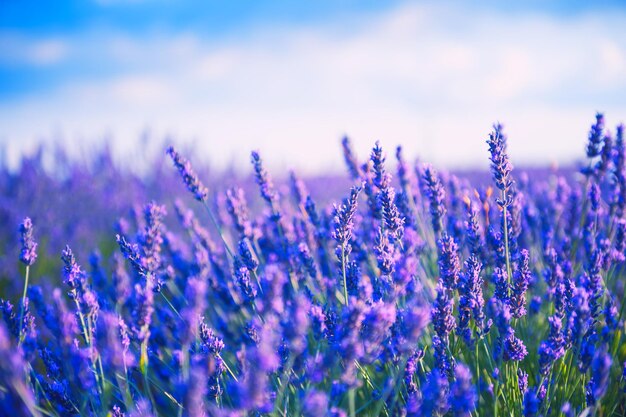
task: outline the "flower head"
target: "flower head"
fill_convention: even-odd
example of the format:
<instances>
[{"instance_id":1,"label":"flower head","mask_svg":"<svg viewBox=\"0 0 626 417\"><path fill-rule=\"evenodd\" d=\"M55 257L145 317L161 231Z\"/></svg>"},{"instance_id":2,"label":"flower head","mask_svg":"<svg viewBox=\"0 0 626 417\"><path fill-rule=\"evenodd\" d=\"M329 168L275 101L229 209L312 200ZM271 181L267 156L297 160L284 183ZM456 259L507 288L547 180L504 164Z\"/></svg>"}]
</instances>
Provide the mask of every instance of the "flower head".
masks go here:
<instances>
[{"instance_id":1,"label":"flower head","mask_svg":"<svg viewBox=\"0 0 626 417\"><path fill-rule=\"evenodd\" d=\"M178 170L183 180L189 191L193 193L195 198L199 201L206 202L208 198L208 190L201 182L191 166L190 162L183 157L171 146L167 150L167 154L171 157L175 166Z\"/></svg>"},{"instance_id":2,"label":"flower head","mask_svg":"<svg viewBox=\"0 0 626 417\"><path fill-rule=\"evenodd\" d=\"M436 236L442 231L444 218L446 212L445 203L445 192L442 183L435 170L431 166L427 166L424 171L424 181L430 201L430 210L433 229Z\"/></svg>"},{"instance_id":3,"label":"flower head","mask_svg":"<svg viewBox=\"0 0 626 417\"><path fill-rule=\"evenodd\" d=\"M489 134L489 138L487 141L489 148L492 174L497 187L505 193L513 184L511 177L512 166L509 160L506 147L506 137L503 132L503 126L498 123L494 125L494 130ZM501 203L506 204L506 202Z\"/></svg>"},{"instance_id":4,"label":"flower head","mask_svg":"<svg viewBox=\"0 0 626 417\"><path fill-rule=\"evenodd\" d=\"M37 244L34 239L33 234L33 226L32 222L30 218L26 217L20 225L19 230L20 234L21 244L20 260L27 266L33 265L37 257L36 248L37 250Z\"/></svg>"}]
</instances>

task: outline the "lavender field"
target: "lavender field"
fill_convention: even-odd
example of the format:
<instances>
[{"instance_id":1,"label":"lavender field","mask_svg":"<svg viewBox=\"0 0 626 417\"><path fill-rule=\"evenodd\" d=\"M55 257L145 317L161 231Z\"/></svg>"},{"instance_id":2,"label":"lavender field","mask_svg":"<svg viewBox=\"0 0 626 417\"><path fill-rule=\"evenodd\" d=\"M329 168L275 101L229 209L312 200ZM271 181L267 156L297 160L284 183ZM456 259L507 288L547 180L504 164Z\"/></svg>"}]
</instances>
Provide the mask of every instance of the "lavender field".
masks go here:
<instances>
[{"instance_id":1,"label":"lavender field","mask_svg":"<svg viewBox=\"0 0 626 417\"><path fill-rule=\"evenodd\" d=\"M626 148L623 125L611 129L599 113L589 129L585 163L577 170L525 173L513 168L504 128L498 124L479 143L485 146L485 174L455 175L403 157L402 149L385 151L376 143L369 156L355 155L347 138L342 143L347 170L346 179L300 178L294 172L274 184L259 152L251 152L252 177L205 172L199 155L183 155L170 146L148 174L140 177L118 167L105 151L87 165L67 160L53 174L44 168L40 156L23 159L19 172L2 171L0 215L2 240L0 288L0 414L4 416L307 416L615 416L626 414L626 353L624 333L626 238Z\"/></svg>"}]
</instances>

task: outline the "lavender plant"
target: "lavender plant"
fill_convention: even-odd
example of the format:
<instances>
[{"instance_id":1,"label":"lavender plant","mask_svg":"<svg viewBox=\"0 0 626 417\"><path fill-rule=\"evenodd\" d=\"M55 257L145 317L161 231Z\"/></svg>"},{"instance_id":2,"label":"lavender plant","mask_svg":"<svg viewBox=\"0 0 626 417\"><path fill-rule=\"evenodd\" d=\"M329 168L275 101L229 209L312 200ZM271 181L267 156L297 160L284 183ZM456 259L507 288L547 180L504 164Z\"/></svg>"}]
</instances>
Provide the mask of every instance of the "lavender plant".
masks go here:
<instances>
[{"instance_id":1,"label":"lavender plant","mask_svg":"<svg viewBox=\"0 0 626 417\"><path fill-rule=\"evenodd\" d=\"M347 188L326 200L328 184L290 174L289 187L273 179L257 151L250 155L255 178L241 183L202 181L204 170L193 170L191 162L170 146L166 151L183 183L189 202L171 196L178 193L160 172L151 183L159 192L156 203L142 204L155 196L122 189L122 172L110 177L103 187L125 202L109 232L98 229L81 237L68 227L54 233L39 208L22 204L10 181L32 181L31 193L41 181L71 198L77 189L66 179L58 181L36 170L22 172L17 179L2 171L5 214L0 220L7 242L0 267L0 416L155 416L304 416L308 417L521 415L525 416L626 415L625 289L626 235L623 125L617 127L614 139L600 113L589 131L585 165L580 170L530 176L513 170L502 125L496 124L487 139L491 176L459 176L419 163L408 163L399 147L396 152L398 179L394 182L381 145L375 145L368 161L360 161L346 137L341 141L348 171ZM24 219L15 234L17 206L36 220ZM92 211L94 229L103 216L112 222L109 211ZM84 187L90 173L77 171ZM78 213L70 214L76 226Z\"/></svg>"}]
</instances>

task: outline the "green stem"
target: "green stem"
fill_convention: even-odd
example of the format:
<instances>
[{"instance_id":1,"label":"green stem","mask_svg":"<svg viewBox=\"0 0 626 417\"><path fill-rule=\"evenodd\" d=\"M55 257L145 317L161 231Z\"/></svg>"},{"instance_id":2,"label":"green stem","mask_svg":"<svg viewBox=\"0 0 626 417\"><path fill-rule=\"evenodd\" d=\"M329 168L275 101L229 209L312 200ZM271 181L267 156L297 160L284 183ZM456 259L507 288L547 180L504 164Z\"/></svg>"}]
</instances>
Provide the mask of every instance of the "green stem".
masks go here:
<instances>
[{"instance_id":1,"label":"green stem","mask_svg":"<svg viewBox=\"0 0 626 417\"><path fill-rule=\"evenodd\" d=\"M506 198L506 189L502 191L503 215L503 229L505 252L505 259L507 275L507 296L510 296L510 288L511 284L512 274L510 263L509 243L508 234L508 222L507 215L508 209Z\"/></svg>"},{"instance_id":2,"label":"green stem","mask_svg":"<svg viewBox=\"0 0 626 417\"><path fill-rule=\"evenodd\" d=\"M276 406L274 409L274 416L280 404L284 394L285 388L289 380L288 376L293 366L295 358L290 354L284 369L281 376L278 381L280 387L278 392L276 396L276 403L275 401ZM285 376L287 378L284 380Z\"/></svg>"},{"instance_id":3,"label":"green stem","mask_svg":"<svg viewBox=\"0 0 626 417\"><path fill-rule=\"evenodd\" d=\"M24 335L23 334L23 320L25 304L27 293L29 278L29 272L31 266L27 265L25 271L25 278L23 294L20 309L20 313L18 325L19 325L19 330L18 347L20 346L23 340Z\"/></svg>"},{"instance_id":4,"label":"green stem","mask_svg":"<svg viewBox=\"0 0 626 417\"><path fill-rule=\"evenodd\" d=\"M182 348L183 361L182 366L182 376L185 384L189 384L189 370L190 364L189 351L189 347L186 343ZM182 417L183 413L183 408L181 407L178 411L178 417Z\"/></svg>"},{"instance_id":5,"label":"green stem","mask_svg":"<svg viewBox=\"0 0 626 417\"><path fill-rule=\"evenodd\" d=\"M234 258L234 253L230 248L228 244L225 239L222 228L221 227L214 216L207 202L206 201L202 203L208 214L222 241L227 252L230 256L232 258Z\"/></svg>"},{"instance_id":6,"label":"green stem","mask_svg":"<svg viewBox=\"0 0 626 417\"><path fill-rule=\"evenodd\" d=\"M477 340L475 343L475 350L476 372L476 391L478 394L477 402L476 407L479 408L480 402L480 391L481 393L480 386L480 370L479 349L479 344Z\"/></svg>"},{"instance_id":7,"label":"green stem","mask_svg":"<svg viewBox=\"0 0 626 417\"><path fill-rule=\"evenodd\" d=\"M157 415L156 403L153 396L151 391L150 386L148 375L148 361L147 346L148 338L145 338L141 343L140 366L140 370L143 376L144 382L145 387L144 388L152 406L153 412Z\"/></svg>"},{"instance_id":8,"label":"green stem","mask_svg":"<svg viewBox=\"0 0 626 417\"><path fill-rule=\"evenodd\" d=\"M355 396L355 389L353 388L351 389L350 389L348 393L349 401L350 417L355 417L356 415Z\"/></svg>"},{"instance_id":9,"label":"green stem","mask_svg":"<svg viewBox=\"0 0 626 417\"><path fill-rule=\"evenodd\" d=\"M344 303L347 307L348 303L347 280L346 267L345 244L346 243L342 243L341 248L341 261L342 267L343 281L344 299Z\"/></svg>"}]
</instances>

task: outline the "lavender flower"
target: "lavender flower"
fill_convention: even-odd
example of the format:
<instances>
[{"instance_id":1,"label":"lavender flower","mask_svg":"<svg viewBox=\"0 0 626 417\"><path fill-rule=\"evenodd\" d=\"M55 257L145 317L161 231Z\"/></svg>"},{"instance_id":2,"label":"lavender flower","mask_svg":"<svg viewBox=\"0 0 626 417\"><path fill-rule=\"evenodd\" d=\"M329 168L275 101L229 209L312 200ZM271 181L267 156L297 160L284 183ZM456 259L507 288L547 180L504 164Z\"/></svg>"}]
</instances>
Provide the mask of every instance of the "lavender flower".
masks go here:
<instances>
[{"instance_id":1,"label":"lavender flower","mask_svg":"<svg viewBox=\"0 0 626 417\"><path fill-rule=\"evenodd\" d=\"M440 283L437 287L436 292L437 295L431 313L431 319L434 326L435 332L442 340L447 340L447 337L454 328L455 324L455 320L452 314L453 310L454 301L450 296L447 290Z\"/></svg>"},{"instance_id":2,"label":"lavender flower","mask_svg":"<svg viewBox=\"0 0 626 417\"><path fill-rule=\"evenodd\" d=\"M529 265L529 252L525 249L520 252L520 258L518 262L518 267L514 272L512 288L510 299L511 311L512 316L518 318L523 317L526 313L526 292L528 288L531 276Z\"/></svg>"},{"instance_id":3,"label":"lavender flower","mask_svg":"<svg viewBox=\"0 0 626 417\"><path fill-rule=\"evenodd\" d=\"M614 203L617 209L616 213L619 218L623 217L626 204L626 146L624 142L624 124L619 124L616 129L616 137L615 148L613 157L614 171L616 179L616 183L617 189L614 193Z\"/></svg>"},{"instance_id":4,"label":"lavender flower","mask_svg":"<svg viewBox=\"0 0 626 417\"><path fill-rule=\"evenodd\" d=\"M522 368L518 368L517 374L518 376L518 389L523 396L526 392L528 388L528 375Z\"/></svg>"},{"instance_id":5,"label":"lavender flower","mask_svg":"<svg viewBox=\"0 0 626 417\"><path fill-rule=\"evenodd\" d=\"M595 123L591 127L588 136L588 142L586 148L587 157L591 160L601 155L604 144L603 140L604 136L604 117L602 113L597 113ZM590 164L588 168L583 169L583 173L587 175L594 174L598 168L598 165L594 166Z\"/></svg>"},{"instance_id":6,"label":"lavender flower","mask_svg":"<svg viewBox=\"0 0 626 417\"><path fill-rule=\"evenodd\" d=\"M253 151L251 154L251 160L254 168L256 180L257 184L260 186L261 192L262 197L270 204L275 204L276 198L277 200L277 195L269 173L264 167L261 157L257 151Z\"/></svg>"},{"instance_id":7,"label":"lavender flower","mask_svg":"<svg viewBox=\"0 0 626 417\"><path fill-rule=\"evenodd\" d=\"M135 285L134 293L133 312L133 330L138 340L146 344L150 336L150 326L152 322L152 316L154 312L154 303L153 280L146 280L144 287L139 284Z\"/></svg>"},{"instance_id":8,"label":"lavender flower","mask_svg":"<svg viewBox=\"0 0 626 417\"><path fill-rule=\"evenodd\" d=\"M358 161L354 153L351 145L350 140L347 136L344 136L342 140L342 145L344 158L350 174L353 180L358 180L361 176L361 172Z\"/></svg>"},{"instance_id":9,"label":"lavender flower","mask_svg":"<svg viewBox=\"0 0 626 417\"><path fill-rule=\"evenodd\" d=\"M385 156L381 147L378 141L377 141L372 151L370 159L372 162L372 166L374 174L373 182L376 187L381 190L389 187L390 179L386 172L384 168Z\"/></svg>"},{"instance_id":10,"label":"lavender flower","mask_svg":"<svg viewBox=\"0 0 626 417\"><path fill-rule=\"evenodd\" d=\"M299 258L303 265L305 270L310 277L314 278L317 276L318 270L315 259L311 253L306 243L302 242L298 245L298 254ZM350 285L348 289L350 293Z\"/></svg>"},{"instance_id":11,"label":"lavender flower","mask_svg":"<svg viewBox=\"0 0 626 417\"><path fill-rule=\"evenodd\" d=\"M510 334L504 341L503 359L506 361L522 361L527 354L527 350L522 340L518 338L513 334Z\"/></svg>"},{"instance_id":12,"label":"lavender flower","mask_svg":"<svg viewBox=\"0 0 626 417\"><path fill-rule=\"evenodd\" d=\"M539 362L542 375L546 376L549 372L551 365L565 354L565 341L562 332L562 323L561 318L557 315L549 317L550 329L550 333L548 339L542 342L539 348Z\"/></svg>"},{"instance_id":13,"label":"lavender flower","mask_svg":"<svg viewBox=\"0 0 626 417\"><path fill-rule=\"evenodd\" d=\"M234 268L234 276L235 280L239 287L245 303L252 306L257 295L256 285L251 282L250 275L250 270L245 266L236 258Z\"/></svg>"},{"instance_id":14,"label":"lavender flower","mask_svg":"<svg viewBox=\"0 0 626 417\"><path fill-rule=\"evenodd\" d=\"M394 201L394 192L393 188L387 186L381 190L379 196L379 204L383 213L384 225L394 239L398 240L402 238L405 220L401 215Z\"/></svg>"},{"instance_id":15,"label":"lavender flower","mask_svg":"<svg viewBox=\"0 0 626 417\"><path fill-rule=\"evenodd\" d=\"M482 266L478 259L472 256L465 263L465 272L461 275L461 279L459 287L459 322L457 328L457 332L462 335L466 343L470 346L472 345L472 339L469 324L472 316L476 324L476 327L479 332L484 332L484 321L485 317L484 312L483 281L480 275Z\"/></svg>"},{"instance_id":16,"label":"lavender flower","mask_svg":"<svg viewBox=\"0 0 626 417\"><path fill-rule=\"evenodd\" d=\"M248 270L252 271L256 271L259 264L257 260L253 254L250 248L250 243L245 239L239 240L238 249L238 253L241 258L241 260Z\"/></svg>"},{"instance_id":17,"label":"lavender flower","mask_svg":"<svg viewBox=\"0 0 626 417\"><path fill-rule=\"evenodd\" d=\"M465 238L471 253L476 256L480 256L483 251L483 233L478 218L478 212L475 206L472 202L469 197L465 197L464 201L466 206L467 219L466 224L466 234Z\"/></svg>"},{"instance_id":18,"label":"lavender flower","mask_svg":"<svg viewBox=\"0 0 626 417\"><path fill-rule=\"evenodd\" d=\"M489 146L490 157L492 174L497 187L504 193L506 194L513 184L511 177L512 166L507 155L506 144L506 137L503 132L503 126L500 124L495 124L493 132L489 133L489 138L487 142ZM501 204L505 206L509 205L507 201L501 201Z\"/></svg>"},{"instance_id":19,"label":"lavender flower","mask_svg":"<svg viewBox=\"0 0 626 417\"><path fill-rule=\"evenodd\" d=\"M309 193L305 184L298 176L295 171L291 170L289 174L290 180L291 191L297 205L303 207L309 194Z\"/></svg>"},{"instance_id":20,"label":"lavender flower","mask_svg":"<svg viewBox=\"0 0 626 417\"><path fill-rule=\"evenodd\" d=\"M414 376L416 372L419 361L423 358L424 354L423 350L416 350L411 354L410 354L405 367L404 380L408 394L417 393L418 387L414 380Z\"/></svg>"},{"instance_id":21,"label":"lavender flower","mask_svg":"<svg viewBox=\"0 0 626 417\"><path fill-rule=\"evenodd\" d=\"M19 228L20 234L21 243L21 247L20 260L27 266L33 265L37 257L37 244L34 239L33 234L33 227L32 222L30 218L26 217L21 224Z\"/></svg>"},{"instance_id":22,"label":"lavender flower","mask_svg":"<svg viewBox=\"0 0 626 417\"><path fill-rule=\"evenodd\" d=\"M252 238L253 236L252 224L249 218L249 213L245 198L244 191L240 188L234 187L226 191L226 197L227 209L236 228L242 237Z\"/></svg>"},{"instance_id":23,"label":"lavender flower","mask_svg":"<svg viewBox=\"0 0 626 417\"><path fill-rule=\"evenodd\" d=\"M450 296L448 290L439 283L436 290L437 296L431 311L431 319L437 336L433 338L433 345L435 353L435 363L442 372L449 373L453 370L452 364L454 359L449 355L448 336L455 326L455 320L452 314L454 301Z\"/></svg>"},{"instance_id":24,"label":"lavender flower","mask_svg":"<svg viewBox=\"0 0 626 417\"><path fill-rule=\"evenodd\" d=\"M224 344L223 340L218 337L212 329L208 327L203 320L200 324L199 332L199 336L202 343L202 346L206 353L210 352L214 355L219 355L224 348Z\"/></svg>"},{"instance_id":25,"label":"lavender flower","mask_svg":"<svg viewBox=\"0 0 626 417\"><path fill-rule=\"evenodd\" d=\"M509 305L496 299L494 299L492 303L492 307L495 311L496 323L499 333L498 344L496 347L496 353L499 357L501 353L503 361L522 361L528 352L525 345L522 340L515 336L515 332L510 323L511 319L511 314Z\"/></svg>"},{"instance_id":26,"label":"lavender flower","mask_svg":"<svg viewBox=\"0 0 626 417\"><path fill-rule=\"evenodd\" d=\"M140 259L141 267L154 276L161 266L161 247L163 243L162 230L163 226L162 221L166 213L165 207L153 202L145 206L144 213L146 225L145 231L141 234L140 239L141 247L143 254Z\"/></svg>"},{"instance_id":27,"label":"lavender flower","mask_svg":"<svg viewBox=\"0 0 626 417\"><path fill-rule=\"evenodd\" d=\"M568 333L570 336L569 342L574 346L579 346L581 340L587 329L587 324L590 316L589 299L588 292L583 288L579 287L574 290L572 304L573 308L568 318Z\"/></svg>"},{"instance_id":28,"label":"lavender flower","mask_svg":"<svg viewBox=\"0 0 626 417\"><path fill-rule=\"evenodd\" d=\"M388 238L388 235L379 230L376 237L374 250L377 256L377 262L383 278L389 280L394 270L395 262L395 248Z\"/></svg>"},{"instance_id":29,"label":"lavender flower","mask_svg":"<svg viewBox=\"0 0 626 417\"><path fill-rule=\"evenodd\" d=\"M178 170L183 180L189 191L193 193L197 201L206 202L208 199L208 190L201 182L191 166L190 162L183 157L171 146L167 150L167 154L171 157L175 166Z\"/></svg>"},{"instance_id":30,"label":"lavender flower","mask_svg":"<svg viewBox=\"0 0 626 417\"><path fill-rule=\"evenodd\" d=\"M403 150L402 146L396 146L396 152L397 168L398 178L400 182L401 189L405 191L409 189L410 187L409 167L405 160L403 156Z\"/></svg>"},{"instance_id":31,"label":"lavender flower","mask_svg":"<svg viewBox=\"0 0 626 417\"><path fill-rule=\"evenodd\" d=\"M424 171L424 181L430 201L430 211L432 220L432 224L436 237L443 229L443 223L446 210L444 201L445 197L445 192L441 182L435 170L431 166L427 166Z\"/></svg>"},{"instance_id":32,"label":"lavender flower","mask_svg":"<svg viewBox=\"0 0 626 417\"><path fill-rule=\"evenodd\" d=\"M496 267L493 272L493 278L492 278L495 288L494 294L494 298L504 303L509 304L509 286L507 278L508 278L506 271L502 268Z\"/></svg>"},{"instance_id":33,"label":"lavender flower","mask_svg":"<svg viewBox=\"0 0 626 417\"><path fill-rule=\"evenodd\" d=\"M619 219L616 226L615 241L614 247L611 253L612 259L617 262L622 262L626 261L626 220L622 219Z\"/></svg>"},{"instance_id":34,"label":"lavender flower","mask_svg":"<svg viewBox=\"0 0 626 417\"><path fill-rule=\"evenodd\" d=\"M349 199L345 200L341 206L335 206L334 211L333 228L332 237L338 244L335 250L336 255L342 268L344 268L344 278L345 272L346 261L351 251L352 247L350 243L354 225L354 218L357 208L357 201L361 188L359 187L352 187Z\"/></svg>"},{"instance_id":35,"label":"lavender flower","mask_svg":"<svg viewBox=\"0 0 626 417\"><path fill-rule=\"evenodd\" d=\"M69 295L71 299L76 299L84 286L86 278L85 274L77 263L70 247L68 245L62 253L61 258L64 264L63 271L64 279L64 283L70 287Z\"/></svg>"},{"instance_id":36,"label":"lavender flower","mask_svg":"<svg viewBox=\"0 0 626 417\"><path fill-rule=\"evenodd\" d=\"M438 262L440 277L440 279L446 289L453 292L457 287L460 273L460 263L458 255L458 247L453 238L444 233L444 234L438 242L439 256Z\"/></svg>"},{"instance_id":37,"label":"lavender flower","mask_svg":"<svg viewBox=\"0 0 626 417\"><path fill-rule=\"evenodd\" d=\"M143 265L139 251L139 246L131 243L127 241L125 237L116 234L116 240L124 257L128 260L133 268L138 274L142 276L146 276L149 272Z\"/></svg>"}]
</instances>

